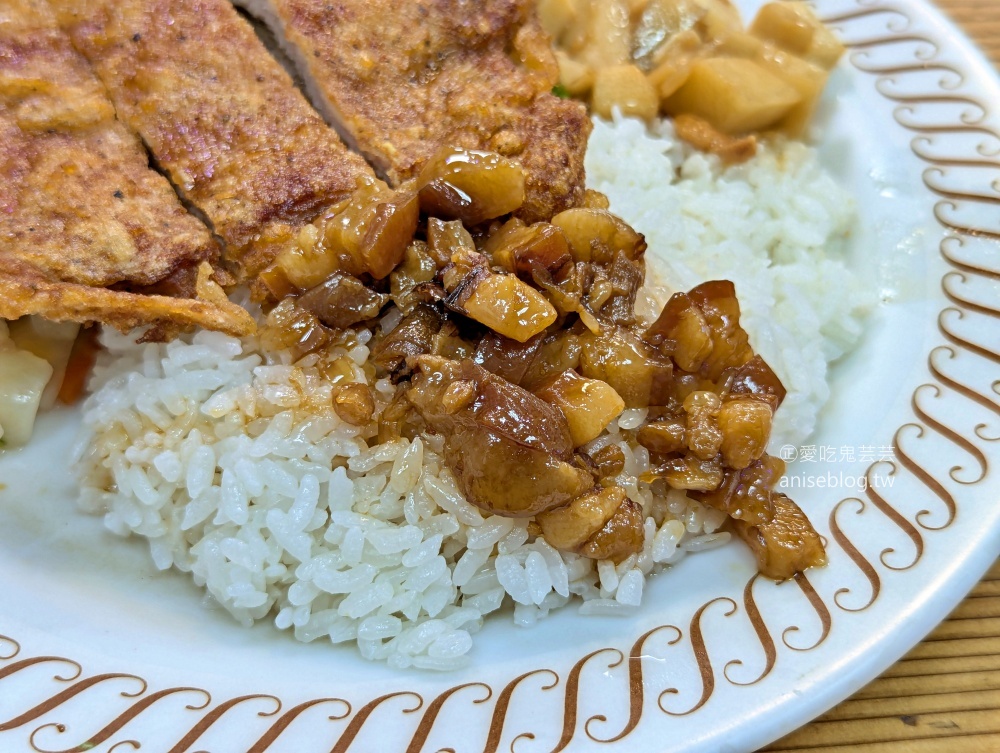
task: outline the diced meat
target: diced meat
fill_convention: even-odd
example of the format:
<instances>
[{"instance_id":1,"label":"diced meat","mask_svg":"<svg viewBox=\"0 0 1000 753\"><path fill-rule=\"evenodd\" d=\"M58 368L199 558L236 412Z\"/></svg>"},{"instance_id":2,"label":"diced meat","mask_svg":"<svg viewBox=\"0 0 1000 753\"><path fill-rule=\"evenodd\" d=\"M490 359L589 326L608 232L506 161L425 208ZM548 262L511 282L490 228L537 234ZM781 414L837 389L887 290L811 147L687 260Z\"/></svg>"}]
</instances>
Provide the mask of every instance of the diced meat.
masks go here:
<instances>
[{"instance_id":1,"label":"diced meat","mask_svg":"<svg viewBox=\"0 0 1000 753\"><path fill-rule=\"evenodd\" d=\"M696 498L708 505L725 513L735 519L744 520L751 524L762 524L771 520L775 514L774 499L777 494L774 490L785 471L785 463L778 458L766 456L742 469L727 469L724 473L721 481L714 490L695 494Z\"/></svg>"},{"instance_id":2,"label":"diced meat","mask_svg":"<svg viewBox=\"0 0 1000 753\"><path fill-rule=\"evenodd\" d=\"M376 317L389 298L385 295L377 293L354 277L340 272L335 272L322 284L304 293L298 300L298 305L316 316L323 324L336 329L341 329Z\"/></svg>"},{"instance_id":3,"label":"diced meat","mask_svg":"<svg viewBox=\"0 0 1000 753\"><path fill-rule=\"evenodd\" d=\"M689 113L680 113L674 117L674 125L677 136L700 150L718 155L725 165L740 164L753 157L757 151L757 139L755 135L734 136L721 132L705 119Z\"/></svg>"},{"instance_id":4,"label":"diced meat","mask_svg":"<svg viewBox=\"0 0 1000 753\"><path fill-rule=\"evenodd\" d=\"M357 426L365 425L370 421L375 410L375 403L370 389L367 385L359 383L353 383L343 387L336 391L333 402L334 410L340 418L350 424Z\"/></svg>"},{"instance_id":5,"label":"diced meat","mask_svg":"<svg viewBox=\"0 0 1000 753\"><path fill-rule=\"evenodd\" d=\"M435 337L442 325L441 315L429 305L420 305L415 308L412 313L405 317L392 331L373 346L371 355L374 363L380 368L390 372L397 372L404 368L407 359L430 353L434 347Z\"/></svg>"},{"instance_id":6,"label":"diced meat","mask_svg":"<svg viewBox=\"0 0 1000 753\"><path fill-rule=\"evenodd\" d=\"M624 401L609 385L601 381L581 377L575 370L566 370L560 375L547 380L533 389L533 393L548 403L559 408L567 420L575 448L579 447L597 438L615 418L619 416L624 408Z\"/></svg>"},{"instance_id":7,"label":"diced meat","mask_svg":"<svg viewBox=\"0 0 1000 753\"><path fill-rule=\"evenodd\" d=\"M445 302L450 309L463 314L505 337L523 343L545 331L557 318L557 312L545 297L534 288L512 274L492 274L480 267L475 267L459 284Z\"/></svg>"},{"instance_id":8,"label":"diced meat","mask_svg":"<svg viewBox=\"0 0 1000 753\"><path fill-rule=\"evenodd\" d=\"M565 236L560 229L549 223L538 223L528 226L514 217L489 238L483 250L491 258L491 264L530 279L533 268L540 267L553 275L572 259Z\"/></svg>"},{"instance_id":9,"label":"diced meat","mask_svg":"<svg viewBox=\"0 0 1000 753\"><path fill-rule=\"evenodd\" d=\"M594 486L594 479L590 472L573 462L573 444L567 423L560 411L526 391L486 371L470 360L459 362L433 356L416 358L416 368L407 397L431 428L445 435L445 457L468 500L487 511L512 517L525 517L566 504Z\"/></svg>"},{"instance_id":10,"label":"diced meat","mask_svg":"<svg viewBox=\"0 0 1000 753\"><path fill-rule=\"evenodd\" d=\"M672 296L658 318L644 334L644 339L663 354L671 357L683 371L698 373L701 377L714 381L746 364L753 356L746 331L740 326L740 308L733 283L727 280L716 280L698 285L688 293L679 293Z\"/></svg>"},{"instance_id":11,"label":"diced meat","mask_svg":"<svg viewBox=\"0 0 1000 753\"><path fill-rule=\"evenodd\" d=\"M298 306L295 298L286 298L270 311L259 334L261 346L266 351L273 352L283 350L290 351L294 360L315 352L325 347L331 339L332 332L321 323L315 314Z\"/></svg>"},{"instance_id":12,"label":"diced meat","mask_svg":"<svg viewBox=\"0 0 1000 753\"><path fill-rule=\"evenodd\" d=\"M580 372L586 377L606 382L623 398L627 407L632 408L667 404L674 386L672 366L669 361L661 359L628 330L609 330L600 335L585 334L582 338L582 351L580 359Z\"/></svg>"},{"instance_id":13,"label":"diced meat","mask_svg":"<svg viewBox=\"0 0 1000 753\"><path fill-rule=\"evenodd\" d=\"M493 152L445 146L425 163L416 180L422 210L432 217L459 221L471 226L512 213L521 208L526 198L526 183L524 171L521 166L509 158Z\"/></svg>"},{"instance_id":14,"label":"diced meat","mask_svg":"<svg viewBox=\"0 0 1000 753\"><path fill-rule=\"evenodd\" d=\"M139 134L184 198L201 211L235 254L270 225L308 221L321 209L350 195L360 179L372 176L363 159L349 152L294 86L292 80L227 0L51 0L60 22L77 48L90 61L107 90L121 119Z\"/></svg>"},{"instance_id":15,"label":"diced meat","mask_svg":"<svg viewBox=\"0 0 1000 753\"><path fill-rule=\"evenodd\" d=\"M642 511L638 504L627 498L624 488L611 486L581 496L565 506L539 514L537 522L547 542L558 549L573 551L592 559L608 559L619 562L642 549L644 539Z\"/></svg>"},{"instance_id":16,"label":"diced meat","mask_svg":"<svg viewBox=\"0 0 1000 753\"><path fill-rule=\"evenodd\" d=\"M424 298L422 292L427 285L433 284L438 270L437 264L429 252L427 243L423 241L414 241L405 249L403 261L390 275L391 300L402 313L409 314Z\"/></svg>"},{"instance_id":17,"label":"diced meat","mask_svg":"<svg viewBox=\"0 0 1000 753\"><path fill-rule=\"evenodd\" d=\"M475 362L490 372L519 386L543 344L543 336L536 336L523 343L502 336L492 331L487 331L478 343L474 355Z\"/></svg>"},{"instance_id":18,"label":"diced meat","mask_svg":"<svg viewBox=\"0 0 1000 753\"><path fill-rule=\"evenodd\" d=\"M417 358L418 373L414 377L411 400L429 422L440 424L472 420L520 445L544 452L560 460L569 460L574 452L568 425L560 411L532 394L486 371L471 361L458 362L435 356ZM444 397L449 387L458 382L466 382L474 387L471 399L457 410Z\"/></svg>"},{"instance_id":19,"label":"diced meat","mask_svg":"<svg viewBox=\"0 0 1000 753\"><path fill-rule=\"evenodd\" d=\"M760 572L765 576L779 580L790 578L810 567L821 566L827 562L821 539L799 507L785 495L776 492L773 496L774 516L770 521L754 524L747 520L734 519L734 530L748 545L755 555Z\"/></svg>"},{"instance_id":20,"label":"diced meat","mask_svg":"<svg viewBox=\"0 0 1000 753\"><path fill-rule=\"evenodd\" d=\"M786 390L780 380L770 367L759 355L755 355L735 371L728 383L726 391L726 397L731 398L751 397L767 403L774 412L780 406L786 395Z\"/></svg>"},{"instance_id":21,"label":"diced meat","mask_svg":"<svg viewBox=\"0 0 1000 753\"><path fill-rule=\"evenodd\" d=\"M210 277L218 249L205 226L185 211L167 181L151 169L139 139L116 119L114 108L84 59L76 53L44 1L26 0L6 5L0 25L0 192L0 317L11 319L35 313L56 320L101 321L125 330L148 323L170 328L198 326L239 334L253 330L252 320L240 307L229 304Z\"/></svg>"},{"instance_id":22,"label":"diced meat","mask_svg":"<svg viewBox=\"0 0 1000 753\"><path fill-rule=\"evenodd\" d=\"M551 95L559 71L547 37L534 17L533 0L414 0L402 3L383 0L237 0L240 4L268 22L306 78L316 104L394 184L416 177L422 165L445 146L494 151L517 160L525 170L527 197L518 214L528 221L545 219L584 200L584 151L591 126L583 105Z\"/></svg>"},{"instance_id":23,"label":"diced meat","mask_svg":"<svg viewBox=\"0 0 1000 753\"><path fill-rule=\"evenodd\" d=\"M641 336L647 349L673 366L673 394L658 405L650 421L638 429L636 439L651 452L651 469L642 476L644 480L662 479L673 489L687 490L693 498L728 515L737 534L746 541L757 557L760 573L779 580L825 562L822 540L799 508L778 490L786 466L782 460L765 454L775 413L785 396L785 388L764 360L753 353L746 331L740 326L740 309L732 282L723 280L705 282L688 292L673 295L655 322Z\"/></svg>"}]
</instances>

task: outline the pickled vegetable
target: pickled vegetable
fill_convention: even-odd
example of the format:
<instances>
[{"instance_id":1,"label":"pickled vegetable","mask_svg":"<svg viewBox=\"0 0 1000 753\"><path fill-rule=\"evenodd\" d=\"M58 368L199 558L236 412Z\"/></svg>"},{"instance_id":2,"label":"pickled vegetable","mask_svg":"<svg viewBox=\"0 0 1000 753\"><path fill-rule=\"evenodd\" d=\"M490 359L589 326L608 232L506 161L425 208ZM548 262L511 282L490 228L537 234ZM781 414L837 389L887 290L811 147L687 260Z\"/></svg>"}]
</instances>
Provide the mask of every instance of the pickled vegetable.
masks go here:
<instances>
[{"instance_id":1,"label":"pickled vegetable","mask_svg":"<svg viewBox=\"0 0 1000 753\"><path fill-rule=\"evenodd\" d=\"M538 0L539 14L556 41L560 86L566 94L588 100L594 113L609 118L613 110L650 120L662 111L675 116L693 115L724 136L742 136L776 128L794 137L804 133L831 71L845 48L818 19L806 3L795 0L768 3L761 8L749 29L745 29L736 7L727 0ZM753 154L752 141L728 141L688 122L679 136L733 164Z\"/></svg>"},{"instance_id":2,"label":"pickled vegetable","mask_svg":"<svg viewBox=\"0 0 1000 753\"><path fill-rule=\"evenodd\" d=\"M662 104L668 113L690 113L703 118L723 133L736 135L764 129L776 124L802 102L802 97L796 89L754 61L744 59L717 57L696 61L682 86Z\"/></svg>"},{"instance_id":3,"label":"pickled vegetable","mask_svg":"<svg viewBox=\"0 0 1000 753\"><path fill-rule=\"evenodd\" d=\"M540 0L537 7L539 20L542 26L549 35L558 38L577 17L577 12L573 0Z\"/></svg>"},{"instance_id":4,"label":"pickled vegetable","mask_svg":"<svg viewBox=\"0 0 1000 753\"><path fill-rule=\"evenodd\" d=\"M657 57L662 55L663 48L679 35L692 30L705 14L707 9L694 0L648 0L634 28L632 52L633 59L647 70L653 67Z\"/></svg>"},{"instance_id":5,"label":"pickled vegetable","mask_svg":"<svg viewBox=\"0 0 1000 753\"><path fill-rule=\"evenodd\" d=\"M682 112L675 117L674 124L677 136L700 150L719 156L724 164L739 164L753 157L757 152L757 138L753 135L734 137L717 130L707 121L697 116ZM785 120L801 116L794 110L787 115ZM802 113L806 112L806 99L797 107L803 107Z\"/></svg>"},{"instance_id":6,"label":"pickled vegetable","mask_svg":"<svg viewBox=\"0 0 1000 753\"><path fill-rule=\"evenodd\" d=\"M602 0L591 5L589 14L577 16L588 25L589 42L581 52L580 58L594 68L603 68L624 64L629 60L631 49L630 12L626 0Z\"/></svg>"},{"instance_id":7,"label":"pickled vegetable","mask_svg":"<svg viewBox=\"0 0 1000 753\"><path fill-rule=\"evenodd\" d=\"M700 37L694 30L686 30L673 37L658 50L654 57L655 66L646 76L655 89L660 99L664 99L676 92L687 79L694 63L701 56L702 42Z\"/></svg>"},{"instance_id":8,"label":"pickled vegetable","mask_svg":"<svg viewBox=\"0 0 1000 753\"><path fill-rule=\"evenodd\" d=\"M100 347L97 341L97 328L82 328L73 344L57 397L58 402L64 405L75 405L83 395L88 380L95 364Z\"/></svg>"},{"instance_id":9,"label":"pickled vegetable","mask_svg":"<svg viewBox=\"0 0 1000 753\"><path fill-rule=\"evenodd\" d=\"M826 86L829 75L827 70L816 64L783 50L765 44L756 60L761 67L784 81L798 92L800 100L783 118L777 125L780 129L793 136L798 136L802 134L811 120L820 98Z\"/></svg>"},{"instance_id":10,"label":"pickled vegetable","mask_svg":"<svg viewBox=\"0 0 1000 753\"><path fill-rule=\"evenodd\" d=\"M0 447L14 447L26 444L30 440L43 393L53 373L53 368L46 360L26 350L19 350L9 338L6 324L0 319Z\"/></svg>"},{"instance_id":11,"label":"pickled vegetable","mask_svg":"<svg viewBox=\"0 0 1000 753\"><path fill-rule=\"evenodd\" d=\"M844 52L844 47L830 31L818 19L810 7L804 2L786 0L782 2L772 2L765 5L759 10L750 28L751 32L760 38L774 43L779 47L799 57L804 58L828 70L834 66Z\"/></svg>"},{"instance_id":12,"label":"pickled vegetable","mask_svg":"<svg viewBox=\"0 0 1000 753\"><path fill-rule=\"evenodd\" d=\"M53 406L60 391L74 345L80 330L80 324L73 322L53 322L37 316L27 316L8 323L10 338L18 349L27 351L47 361L54 370L40 401L40 409L44 410Z\"/></svg>"},{"instance_id":13,"label":"pickled vegetable","mask_svg":"<svg viewBox=\"0 0 1000 753\"><path fill-rule=\"evenodd\" d=\"M573 59L561 51L557 51L556 55L559 67L559 84L569 96L581 96L590 90L594 82L594 73L592 68L585 63Z\"/></svg>"},{"instance_id":14,"label":"pickled vegetable","mask_svg":"<svg viewBox=\"0 0 1000 753\"><path fill-rule=\"evenodd\" d=\"M609 119L616 108L622 115L650 119L656 115L659 109L659 97L656 89L639 68L631 64L621 64L599 69L593 76L593 89L591 97L591 108L594 113Z\"/></svg>"}]
</instances>

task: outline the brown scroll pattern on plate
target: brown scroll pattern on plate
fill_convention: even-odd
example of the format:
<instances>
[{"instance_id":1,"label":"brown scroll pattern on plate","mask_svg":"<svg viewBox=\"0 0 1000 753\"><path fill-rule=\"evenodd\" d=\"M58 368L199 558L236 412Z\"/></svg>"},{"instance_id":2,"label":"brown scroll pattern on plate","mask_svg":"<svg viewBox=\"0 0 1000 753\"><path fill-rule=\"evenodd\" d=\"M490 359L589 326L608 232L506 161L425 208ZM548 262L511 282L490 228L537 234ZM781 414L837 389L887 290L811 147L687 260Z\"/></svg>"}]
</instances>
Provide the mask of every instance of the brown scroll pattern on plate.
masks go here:
<instances>
[{"instance_id":1,"label":"brown scroll pattern on plate","mask_svg":"<svg viewBox=\"0 0 1000 753\"><path fill-rule=\"evenodd\" d=\"M781 661L790 662L823 644L835 626L872 607L892 580L904 577L962 513L961 502L948 487L980 485L991 477L989 457L982 447L1000 439L988 434L985 420L968 433L931 414L930 403L951 395L964 397L982 409L987 419L1000 417L1000 379L984 390L963 378L958 361L966 357L1000 365L1000 354L981 333L1000 327L1000 310L993 301L975 300L962 288L977 280L1000 281L1000 271L980 244L1000 241L1000 227L972 226L965 209L1000 204L1000 185L994 181L991 191L958 190L964 172L1000 167L1000 133L989 123L991 108L966 93L967 74L942 57L942 44L923 32L913 16L917 8L891 2L817 0L819 12L845 39L853 68L874 78L875 91L895 105L893 116L899 127L912 133L911 149L927 165L922 178L930 197L938 197L932 212L947 233L939 251L950 269L940 283L947 306L937 316L943 342L928 353L929 379L911 397L912 420L898 428L892 440L896 462L875 464L867 470L869 479L878 472L910 479L921 492L920 511L910 517L869 484L864 497L840 500L828 515L829 546L844 568L855 567L868 583L867 593L855 594L856 585L842 585L826 600L805 574L782 586L751 576L739 594L712 596L695 611L685 630L669 623L647 630L628 647L607 647L592 651L564 669L538 668L511 678L498 693L487 682L464 682L429 698L405 689L370 699L315 698L287 709L274 694L250 694L216 702L208 691L190 686L149 691L148 683L136 674L106 673L83 678L83 666L70 659L51 656L23 657L19 642L0 635L0 694L6 680L31 667L51 668L52 695L0 722L0 733L23 729L23 742L39 753L55 753L40 740L62 739L64 753L88 751L107 744L110 751L140 748L145 742L160 749L172 742L126 739L128 724L141 715L154 714L165 698L191 696L184 708L192 715L190 727L178 731L169 753L190 752L209 730L225 729L232 708L250 703L259 717L274 720L247 753L268 752L297 718L314 707L324 707L324 722L347 721L331 749L328 742L315 750L348 753L375 711L384 705L418 722L405 752L422 751L434 728L469 707L493 702L489 723L480 731L484 753L514 749L540 732L510 713L513 697L554 693L562 695L562 718L552 718L548 735L557 741L550 753L568 750L582 734L594 742L612 744L627 738L642 723L667 725L672 717L695 714L709 702L721 680L738 689L760 684ZM644 670L653 636L668 646L685 645L694 659L700 684L696 699L682 700L676 687L649 694ZM610 692L627 692L628 717L619 727L602 714L581 718L584 670L593 664L611 670L623 665L628 679ZM126 710L106 719L94 719L101 729L69 744L70 732L62 722L39 722L84 692L104 692L132 702ZM705 620L731 619L741 612L746 646L759 647L763 669L747 679L737 677L744 660L714 658L703 636ZM763 589L790 588L792 583L802 592L803 610L796 620L819 621L819 637L802 646L795 639L801 626L775 624L786 620L768 617L758 598ZM864 516L869 530L894 531L910 542L905 553L886 545L874 563L848 533L850 516ZM957 448L973 461L969 467L931 468L916 461L918 446L929 443ZM452 745L468 749L471 733L465 728ZM331 730L317 727L315 739L329 739ZM941 119L941 108L953 108L953 117ZM937 85L927 85L928 73L938 74ZM912 80L927 90L906 90Z\"/></svg>"}]
</instances>

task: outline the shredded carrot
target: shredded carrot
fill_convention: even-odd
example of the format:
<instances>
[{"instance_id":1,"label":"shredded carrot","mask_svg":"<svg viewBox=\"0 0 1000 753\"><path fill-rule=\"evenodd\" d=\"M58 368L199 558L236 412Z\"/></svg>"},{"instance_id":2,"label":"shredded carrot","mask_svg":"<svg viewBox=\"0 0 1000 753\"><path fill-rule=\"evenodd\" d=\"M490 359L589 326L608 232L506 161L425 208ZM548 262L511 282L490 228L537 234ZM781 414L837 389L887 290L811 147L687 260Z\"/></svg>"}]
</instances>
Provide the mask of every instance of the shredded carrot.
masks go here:
<instances>
[{"instance_id":1,"label":"shredded carrot","mask_svg":"<svg viewBox=\"0 0 1000 753\"><path fill-rule=\"evenodd\" d=\"M79 400L84 391L86 383L96 361L97 354L100 349L97 339L97 327L82 327L73 345L67 365L65 374L57 396L58 401L66 405L73 405Z\"/></svg>"}]
</instances>

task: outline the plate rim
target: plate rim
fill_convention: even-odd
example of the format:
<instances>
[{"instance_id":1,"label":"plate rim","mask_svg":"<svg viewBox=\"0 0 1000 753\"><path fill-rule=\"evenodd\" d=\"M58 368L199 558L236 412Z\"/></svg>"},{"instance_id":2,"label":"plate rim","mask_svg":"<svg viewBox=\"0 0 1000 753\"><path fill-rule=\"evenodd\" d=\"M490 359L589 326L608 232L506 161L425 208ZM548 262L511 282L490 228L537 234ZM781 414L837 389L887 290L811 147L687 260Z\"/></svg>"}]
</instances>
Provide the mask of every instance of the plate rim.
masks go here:
<instances>
[{"instance_id":1,"label":"plate rim","mask_svg":"<svg viewBox=\"0 0 1000 753\"><path fill-rule=\"evenodd\" d=\"M884 640L878 645L882 646L877 659L861 663L833 679L819 692L810 699L797 699L794 714L785 714L775 711L767 721L752 728L739 730L743 737L739 743L745 742L755 747L765 744L799 727L825 710L832 707L880 674L923 638L949 612L964 598L966 594L982 577L996 559L996 552L1000 550L1000 526L991 532L993 538L985 537L977 548L964 552L962 556L949 559L947 563L952 571L949 577L941 581L959 587L951 591L942 587L933 590L920 602L910 618L898 625L904 637L888 649L889 644ZM997 95L996 101L1000 101L1000 78L992 65L968 37L962 32L938 9L926 0L851 0L850 6L857 10L837 15L834 20L839 23L847 23L881 13L893 13L906 16L905 9L916 8L939 26L941 38L948 40L947 49L959 50L969 61L969 69L957 72L964 78L967 73L981 87L994 90ZM619 664L627 659L630 677L629 720L624 731L612 740L599 741L587 732L590 739L599 742L611 742L627 738L641 723L643 703L641 661L632 662L631 657L640 656L645 638L661 628L657 628L641 636L633 645L627 656L620 647L609 649L620 654ZM468 682L446 691L425 706L426 710L414 738L414 743L421 743L412 750L419 750L429 734L439 711L448 697L458 689L469 687ZM3 672L12 666L11 662L31 659L20 655L20 646L14 638L0 635L0 680L4 676ZM935 216L946 232L954 231L959 234L953 237L963 238L962 233L970 229L958 227L956 223L949 224L935 211ZM529 675L516 678L497 694L498 702L504 697L508 700L519 682ZM978 102L977 106L983 111L982 122L986 122L998 112L985 102ZM576 724L562 747L574 742L577 734L583 732L587 725ZM573 665L578 677L587 662L599 652L592 652ZM296 709L292 709L280 715L271 729L276 729L273 739L277 739L283 729L277 729L277 725ZM633 668L638 664L639 707L636 713L636 702L633 696L636 683ZM719 597L713 597L698 610L692 622L692 628L704 610L717 601ZM811 601L808 589L812 588L807 576L803 576L797 583ZM886 38L892 44L907 31L890 30ZM949 269L955 269L955 259L950 258L942 242L942 252ZM746 584L752 601L754 583L758 580L756 575ZM920 133L920 129L904 125L897 116L896 121L901 127ZM708 738L701 747L718 744L717 738ZM961 304L944 300L945 308L958 306L961 312ZM701 702L687 713L691 713L701 707L710 697L710 693ZM334 750L346 750L353 738L342 747L339 740ZM919 159L928 162L925 156L916 151L911 142L911 148ZM838 0L819 0L821 5L836 4ZM503 733L505 717L500 717L499 735ZM960 200L976 202L975 196L967 195ZM976 274L965 265L961 267L967 274ZM886 74L873 70L867 70L877 77ZM490 740L492 740L496 719L494 714L494 724L490 730ZM928 624L927 615L939 615ZM938 38L926 40L936 47ZM992 134L1000 141L1000 132L993 130ZM1000 311L993 310L991 316L1000 317ZM425 724L432 708L435 712L429 719L429 724ZM200 722L192 728L192 732L202 727ZM897 66L893 71L893 75L901 75ZM254 750L265 750L267 746L261 747L254 746ZM417 741L422 729L425 737ZM984 467L983 480L989 475ZM531 674L547 671L540 668ZM993 353L995 357L1000 361L1000 353ZM9 646L12 650L2 650L2 646ZM916 616L925 616L924 621L919 620ZM494 744L499 745L500 740L498 736ZM351 723L359 717L356 713ZM360 710L370 707L371 702ZM49 710L60 705L55 703ZM842 499L837 508L846 501ZM787 709L787 703L780 706ZM924 472L935 481L926 470ZM835 517L836 510L830 516ZM636 742L634 738L627 742ZM367 718L362 719L362 726Z\"/></svg>"}]
</instances>

